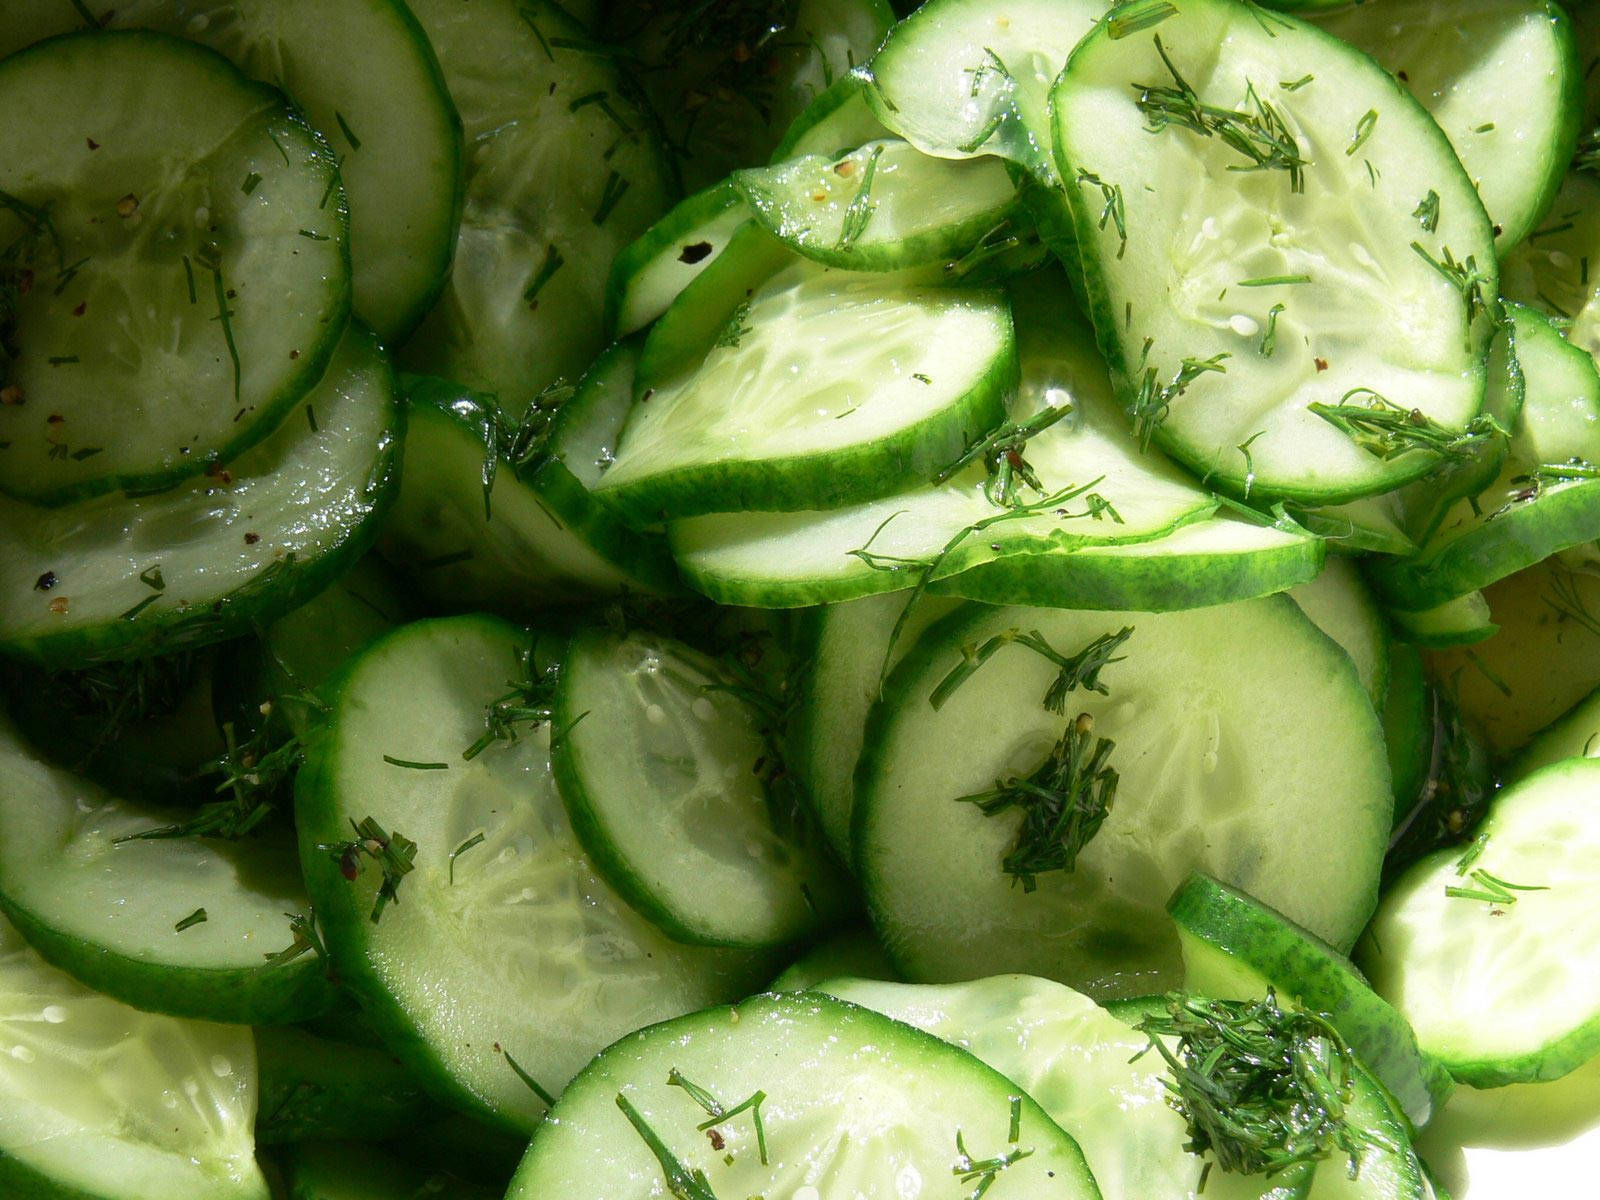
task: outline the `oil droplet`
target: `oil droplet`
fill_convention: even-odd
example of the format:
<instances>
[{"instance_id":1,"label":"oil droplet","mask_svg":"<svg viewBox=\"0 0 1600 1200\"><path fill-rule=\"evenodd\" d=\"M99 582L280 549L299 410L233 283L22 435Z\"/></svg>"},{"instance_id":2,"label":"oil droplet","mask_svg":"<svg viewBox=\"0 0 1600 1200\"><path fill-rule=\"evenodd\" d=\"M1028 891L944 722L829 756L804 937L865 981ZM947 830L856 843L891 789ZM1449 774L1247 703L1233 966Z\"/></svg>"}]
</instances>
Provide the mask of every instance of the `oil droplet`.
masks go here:
<instances>
[{"instance_id":1,"label":"oil droplet","mask_svg":"<svg viewBox=\"0 0 1600 1200\"><path fill-rule=\"evenodd\" d=\"M210 1068L217 1077L223 1079L231 1077L233 1073L233 1063L225 1056L218 1054L211 1057Z\"/></svg>"},{"instance_id":2,"label":"oil droplet","mask_svg":"<svg viewBox=\"0 0 1600 1200\"><path fill-rule=\"evenodd\" d=\"M12 1058L20 1062L27 1063L31 1063L35 1061L36 1057L36 1053L29 1047L22 1045L16 1045L10 1052Z\"/></svg>"},{"instance_id":3,"label":"oil droplet","mask_svg":"<svg viewBox=\"0 0 1600 1200\"><path fill-rule=\"evenodd\" d=\"M691 707L693 713L699 720L708 722L714 719L715 713L715 707L707 697L700 697L695 700Z\"/></svg>"},{"instance_id":4,"label":"oil droplet","mask_svg":"<svg viewBox=\"0 0 1600 1200\"><path fill-rule=\"evenodd\" d=\"M1260 327L1258 322L1246 314L1235 314L1228 323L1233 332L1242 337L1250 337L1259 332Z\"/></svg>"},{"instance_id":5,"label":"oil droplet","mask_svg":"<svg viewBox=\"0 0 1600 1200\"><path fill-rule=\"evenodd\" d=\"M646 707L646 716L648 721L652 724L660 724L664 723L666 719L666 715L665 711L661 705L652 703Z\"/></svg>"},{"instance_id":6,"label":"oil droplet","mask_svg":"<svg viewBox=\"0 0 1600 1200\"><path fill-rule=\"evenodd\" d=\"M61 1005L49 1005L42 1010L41 1017L46 1023L60 1025L68 1019L68 1011Z\"/></svg>"}]
</instances>

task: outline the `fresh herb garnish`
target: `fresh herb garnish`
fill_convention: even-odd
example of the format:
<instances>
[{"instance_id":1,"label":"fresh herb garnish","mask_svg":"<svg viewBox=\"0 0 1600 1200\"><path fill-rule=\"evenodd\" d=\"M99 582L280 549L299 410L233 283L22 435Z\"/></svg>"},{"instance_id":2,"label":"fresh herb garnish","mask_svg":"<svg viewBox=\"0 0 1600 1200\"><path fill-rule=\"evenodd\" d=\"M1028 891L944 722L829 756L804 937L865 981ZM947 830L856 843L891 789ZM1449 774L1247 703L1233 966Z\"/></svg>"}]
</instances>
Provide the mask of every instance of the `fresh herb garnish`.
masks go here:
<instances>
[{"instance_id":1,"label":"fresh herb garnish","mask_svg":"<svg viewBox=\"0 0 1600 1200\"><path fill-rule=\"evenodd\" d=\"M929 704L939 710L959 688L1001 649L1014 643L1032 651L1057 667L1058 672L1044 695L1043 704L1051 713L1064 714L1067 696L1079 688L1106 696L1110 691L1098 678L1105 667L1123 659L1115 656L1135 631L1131 625L1117 632L1098 636L1073 655L1064 655L1057 651L1040 632L1011 629L992 636L979 645L968 644L961 648L962 662L950 670L930 694Z\"/></svg>"},{"instance_id":2,"label":"fresh herb garnish","mask_svg":"<svg viewBox=\"0 0 1600 1200\"><path fill-rule=\"evenodd\" d=\"M698 1169L690 1170L676 1157L633 1104L620 1091L616 1097L616 1104L650 1150L660 1166L668 1193L676 1200L718 1200L704 1173Z\"/></svg>"},{"instance_id":3,"label":"fresh herb garnish","mask_svg":"<svg viewBox=\"0 0 1600 1200\"><path fill-rule=\"evenodd\" d=\"M1114 226L1119 237L1118 259L1124 258L1128 242L1124 196L1120 185L1108 184L1099 176L1085 170L1080 172L1077 181L1080 185L1087 184L1100 190L1103 202L1098 227L1103 232L1110 223Z\"/></svg>"},{"instance_id":4,"label":"fresh herb garnish","mask_svg":"<svg viewBox=\"0 0 1600 1200\"><path fill-rule=\"evenodd\" d=\"M768 1165L768 1150L761 1108L767 1097L764 1091L758 1090L737 1105L727 1107L720 1103L711 1092L687 1079L675 1067L669 1070L668 1085L682 1088L710 1118L696 1126L697 1131L703 1132L725 1123L747 1111L751 1113L752 1124L756 1135L759 1158L762 1165Z\"/></svg>"},{"instance_id":5,"label":"fresh herb garnish","mask_svg":"<svg viewBox=\"0 0 1600 1200\"><path fill-rule=\"evenodd\" d=\"M462 758L468 762L498 741L515 742L521 726L537 727L552 721L560 667L558 660L542 666L537 663L533 646L516 651L517 679L507 681L508 691L488 704L484 711L484 733L463 751Z\"/></svg>"},{"instance_id":6,"label":"fresh herb garnish","mask_svg":"<svg viewBox=\"0 0 1600 1200\"><path fill-rule=\"evenodd\" d=\"M449 883L453 887L456 862L458 857L482 843L486 840L485 832L479 831L458 845L450 854L448 860L449 867L448 872Z\"/></svg>"},{"instance_id":7,"label":"fresh herb garnish","mask_svg":"<svg viewBox=\"0 0 1600 1200\"><path fill-rule=\"evenodd\" d=\"M1345 393L1337 406L1316 402L1306 406L1352 440L1358 446L1381 460L1388 461L1412 452L1425 452L1444 460L1464 461L1473 458L1484 441L1493 436L1504 436L1505 432L1492 415L1482 414L1472 420L1464 430L1451 430L1416 408L1406 409L1369 388L1357 388ZM1365 403L1352 403L1358 397L1365 397Z\"/></svg>"},{"instance_id":8,"label":"fresh herb garnish","mask_svg":"<svg viewBox=\"0 0 1600 1200\"><path fill-rule=\"evenodd\" d=\"M1015 1163L1029 1157L1035 1152L1031 1149L1013 1149L982 1159L975 1158L967 1149L962 1132L956 1130L956 1161L951 1172L963 1186L975 1185L965 1200L980 1200L995 1183L1000 1173ZM1021 1097L1013 1095L1010 1099L1010 1111L1008 1135L1008 1145L1016 1147L1020 1137Z\"/></svg>"},{"instance_id":9,"label":"fresh herb garnish","mask_svg":"<svg viewBox=\"0 0 1600 1200\"><path fill-rule=\"evenodd\" d=\"M1029 441L1073 412L1072 405L1046 408L1021 422L1007 422L974 443L956 460L939 473L933 480L935 486L941 485L969 466L981 461L989 473L984 485L985 497L996 507L1010 509L1020 507L1019 488L1024 485L1038 495L1044 494L1044 486L1023 454Z\"/></svg>"},{"instance_id":10,"label":"fresh herb garnish","mask_svg":"<svg viewBox=\"0 0 1600 1200\"><path fill-rule=\"evenodd\" d=\"M1411 215L1416 218L1424 231L1431 233L1437 231L1440 214L1440 198L1437 192L1430 189Z\"/></svg>"},{"instance_id":11,"label":"fresh herb garnish","mask_svg":"<svg viewBox=\"0 0 1600 1200\"><path fill-rule=\"evenodd\" d=\"M1147 450L1156 430L1165 419L1173 403L1183 395L1194 382L1207 373L1226 374L1224 362L1232 356L1225 351L1203 361L1185 357L1170 381L1162 383L1157 368L1147 363L1151 343L1147 340L1140 368L1138 389L1129 410L1134 432L1142 448Z\"/></svg>"},{"instance_id":12,"label":"fresh herb garnish","mask_svg":"<svg viewBox=\"0 0 1600 1200\"><path fill-rule=\"evenodd\" d=\"M397 831L387 832L373 817L369 816L358 822L350 819L356 837L348 841L318 844L317 849L331 855L346 881L353 882L359 878L367 860L379 866L382 876L370 918L373 923L378 923L384 910L390 903L398 903L398 889L404 878L414 869L417 845Z\"/></svg>"},{"instance_id":13,"label":"fresh herb garnish","mask_svg":"<svg viewBox=\"0 0 1600 1200\"><path fill-rule=\"evenodd\" d=\"M1464 262L1457 261L1449 247L1442 247L1442 258L1435 258L1419 242L1412 242L1410 248L1460 293L1466 306L1467 348L1471 350L1473 325L1480 314L1496 311L1491 307L1497 303L1493 294L1487 290L1491 279L1477 265L1475 256L1469 255Z\"/></svg>"},{"instance_id":14,"label":"fresh herb garnish","mask_svg":"<svg viewBox=\"0 0 1600 1200\"><path fill-rule=\"evenodd\" d=\"M1496 905L1508 905L1517 902L1517 892L1545 891L1551 889L1546 885L1526 885L1513 883L1498 877L1481 868L1472 870L1468 876L1477 887L1446 886L1445 895L1450 898L1468 899Z\"/></svg>"},{"instance_id":15,"label":"fresh herb garnish","mask_svg":"<svg viewBox=\"0 0 1600 1200\"><path fill-rule=\"evenodd\" d=\"M872 192L878 161L884 150L884 146L879 144L874 146L865 166L856 192L847 207L842 221L840 234L834 249L846 250L852 247L865 232L877 207L876 201L872 199Z\"/></svg>"},{"instance_id":16,"label":"fresh herb garnish","mask_svg":"<svg viewBox=\"0 0 1600 1200\"><path fill-rule=\"evenodd\" d=\"M208 918L205 907L201 907L179 921L174 926L175 932L182 932L196 925L206 922Z\"/></svg>"},{"instance_id":17,"label":"fresh herb garnish","mask_svg":"<svg viewBox=\"0 0 1600 1200\"><path fill-rule=\"evenodd\" d=\"M1107 35L1113 40L1119 40L1160 24L1178 12L1177 8L1167 0L1132 0L1113 10L1106 18Z\"/></svg>"}]
</instances>

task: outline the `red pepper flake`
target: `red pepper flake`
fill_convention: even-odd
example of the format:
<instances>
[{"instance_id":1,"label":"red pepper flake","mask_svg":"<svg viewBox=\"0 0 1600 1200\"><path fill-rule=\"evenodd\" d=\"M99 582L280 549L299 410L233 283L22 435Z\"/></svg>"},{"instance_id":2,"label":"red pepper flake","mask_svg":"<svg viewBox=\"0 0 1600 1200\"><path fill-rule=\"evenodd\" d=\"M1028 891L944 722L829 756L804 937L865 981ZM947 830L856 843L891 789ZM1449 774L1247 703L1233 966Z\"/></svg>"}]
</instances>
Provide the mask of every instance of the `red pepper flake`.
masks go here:
<instances>
[{"instance_id":1,"label":"red pepper flake","mask_svg":"<svg viewBox=\"0 0 1600 1200\"><path fill-rule=\"evenodd\" d=\"M86 143L88 150L93 151L100 149L100 144L91 137L86 137Z\"/></svg>"},{"instance_id":2,"label":"red pepper flake","mask_svg":"<svg viewBox=\"0 0 1600 1200\"><path fill-rule=\"evenodd\" d=\"M65 596L58 596L50 601L48 607L50 612L57 615L63 615L67 614L69 606L69 598Z\"/></svg>"},{"instance_id":3,"label":"red pepper flake","mask_svg":"<svg viewBox=\"0 0 1600 1200\"><path fill-rule=\"evenodd\" d=\"M1329 368L1329 364L1327 360L1317 357L1314 362L1317 372L1326 372Z\"/></svg>"},{"instance_id":4,"label":"red pepper flake","mask_svg":"<svg viewBox=\"0 0 1600 1200\"><path fill-rule=\"evenodd\" d=\"M59 581L57 575L52 571L45 571L36 581L33 589L41 592L51 590L56 586Z\"/></svg>"},{"instance_id":5,"label":"red pepper flake","mask_svg":"<svg viewBox=\"0 0 1600 1200\"><path fill-rule=\"evenodd\" d=\"M130 218L138 212L140 205L138 197L130 193L125 195L116 202L115 207L117 214L124 219Z\"/></svg>"},{"instance_id":6,"label":"red pepper flake","mask_svg":"<svg viewBox=\"0 0 1600 1200\"><path fill-rule=\"evenodd\" d=\"M224 485L232 485L234 478L231 473L219 462L214 461L207 468L205 475L210 478Z\"/></svg>"},{"instance_id":7,"label":"red pepper flake","mask_svg":"<svg viewBox=\"0 0 1600 1200\"><path fill-rule=\"evenodd\" d=\"M87 307L87 302L83 301L72 309L72 315L76 317L81 317L85 315Z\"/></svg>"},{"instance_id":8,"label":"red pepper flake","mask_svg":"<svg viewBox=\"0 0 1600 1200\"><path fill-rule=\"evenodd\" d=\"M855 172L855 164L853 160L845 159L836 164L833 169L835 174L843 178L848 178Z\"/></svg>"},{"instance_id":9,"label":"red pepper flake","mask_svg":"<svg viewBox=\"0 0 1600 1200\"><path fill-rule=\"evenodd\" d=\"M712 1149L719 1152L725 1148L725 1140L717 1129L711 1128L706 1131Z\"/></svg>"},{"instance_id":10,"label":"red pepper flake","mask_svg":"<svg viewBox=\"0 0 1600 1200\"><path fill-rule=\"evenodd\" d=\"M260 535L252 531L244 533L243 538L246 545L254 545L260 542Z\"/></svg>"},{"instance_id":11,"label":"red pepper flake","mask_svg":"<svg viewBox=\"0 0 1600 1200\"><path fill-rule=\"evenodd\" d=\"M817 203L822 203L827 201L828 197L828 193L824 190L818 189L811 194L811 199Z\"/></svg>"},{"instance_id":12,"label":"red pepper flake","mask_svg":"<svg viewBox=\"0 0 1600 1200\"><path fill-rule=\"evenodd\" d=\"M19 385L11 384L0 389L0 405L9 406L21 406L25 401L25 395L23 390Z\"/></svg>"}]
</instances>

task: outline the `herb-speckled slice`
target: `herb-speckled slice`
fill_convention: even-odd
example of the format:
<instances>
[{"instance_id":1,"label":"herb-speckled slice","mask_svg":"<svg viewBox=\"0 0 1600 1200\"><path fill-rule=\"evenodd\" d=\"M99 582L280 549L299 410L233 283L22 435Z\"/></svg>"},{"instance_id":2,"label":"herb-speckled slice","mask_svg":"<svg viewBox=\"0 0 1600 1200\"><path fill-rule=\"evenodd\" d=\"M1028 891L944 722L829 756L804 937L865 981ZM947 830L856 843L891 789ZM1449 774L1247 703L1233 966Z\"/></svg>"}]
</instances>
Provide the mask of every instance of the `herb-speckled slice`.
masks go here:
<instances>
[{"instance_id":1,"label":"herb-speckled slice","mask_svg":"<svg viewBox=\"0 0 1600 1200\"><path fill-rule=\"evenodd\" d=\"M985 1200L1048 1196L1062 1200L1092 1200L1100 1195L1077 1144L1014 1084L971 1055L912 1027L815 992L791 996L763 996L644 1029L618 1041L581 1073L536 1136L508 1191L508 1200L645 1200L663 1193L663 1180L700 1180L698 1194L722 1196L891 1196L903 1191L907 1181L938 1180L955 1194L982 1183ZM720 1121L704 1105L726 1111L755 1095L755 1104ZM696 1128L710 1117L715 1139Z\"/></svg>"},{"instance_id":2,"label":"herb-speckled slice","mask_svg":"<svg viewBox=\"0 0 1600 1200\"><path fill-rule=\"evenodd\" d=\"M1422 413L1434 441L1460 433L1481 407L1498 276L1492 231L1469 179L1432 118L1371 59L1310 25L1223 0L1184 0L1161 22L1120 36L1115 13L1078 47L1053 94L1057 160L1069 194L1095 326L1110 359L1119 396L1137 430L1213 482L1250 495L1325 505L1389 490L1430 470L1439 456L1421 435L1382 439L1377 454L1312 407L1320 404L1359 426L1370 409Z\"/></svg>"},{"instance_id":3,"label":"herb-speckled slice","mask_svg":"<svg viewBox=\"0 0 1600 1200\"><path fill-rule=\"evenodd\" d=\"M605 325L608 335L622 338L648 325L669 308L673 300L726 249L732 237L750 218L741 194L726 180L681 201L641 235L618 253L611 265L605 297Z\"/></svg>"},{"instance_id":4,"label":"herb-speckled slice","mask_svg":"<svg viewBox=\"0 0 1600 1200\"><path fill-rule=\"evenodd\" d=\"M615 58L594 52L588 33L557 4L535 0L414 0L409 4L433 45L465 129L464 200L453 264L443 294L398 355L405 369L442 376L497 396L508 411L518 415L557 378L575 379L604 345L603 312L606 275L613 257L667 208L672 197L667 169L644 115L628 100Z\"/></svg>"},{"instance_id":5,"label":"herb-speckled slice","mask_svg":"<svg viewBox=\"0 0 1600 1200\"><path fill-rule=\"evenodd\" d=\"M277 91L249 80L217 53L183 40L141 30L54 38L8 58L0 68L0 243L6 258L0 326L6 352L0 360L0 491L53 506L123 487L157 489L196 475L262 441L317 380L338 342L351 305L346 211L332 152Z\"/></svg>"},{"instance_id":6,"label":"herb-speckled slice","mask_svg":"<svg viewBox=\"0 0 1600 1200\"><path fill-rule=\"evenodd\" d=\"M1456 1078L1478 1087L1560 1078L1600 1053L1600 1003L1596 1002L1600 955L1589 911L1600 854L1600 842L1591 802L1600 784L1600 762L1583 757L1547 766L1499 793L1473 845L1443 850L1411 867L1384 899L1357 958L1378 992L1411 1021L1423 1050L1443 1063Z\"/></svg>"},{"instance_id":7,"label":"herb-speckled slice","mask_svg":"<svg viewBox=\"0 0 1600 1200\"><path fill-rule=\"evenodd\" d=\"M0 645L8 654L70 666L108 658L138 657L225 639L292 609L335 578L370 545L397 483L403 416L390 364L370 332L353 325L317 386L272 438L237 461L173 490L140 497L105 497L45 512L0 499Z\"/></svg>"},{"instance_id":8,"label":"herb-speckled slice","mask_svg":"<svg viewBox=\"0 0 1600 1200\"><path fill-rule=\"evenodd\" d=\"M334 965L388 1045L432 1093L511 1132L530 1133L566 1082L598 1049L631 1029L735 996L766 973L766 965L747 956L674 944L630 908L594 872L569 826L549 765L551 726L520 714L549 710L528 632L491 617L467 616L412 623L391 633L360 653L329 685L330 716L295 784L302 870ZM379 856L340 850L369 818L389 841ZM410 854L403 873L394 855Z\"/></svg>"},{"instance_id":9,"label":"herb-speckled slice","mask_svg":"<svg viewBox=\"0 0 1600 1200\"><path fill-rule=\"evenodd\" d=\"M1329 558L1315 579L1290 590L1289 595L1314 624L1341 646L1351 658L1376 712L1382 717L1389 684L1390 638L1382 613L1356 567L1347 559Z\"/></svg>"}]
</instances>

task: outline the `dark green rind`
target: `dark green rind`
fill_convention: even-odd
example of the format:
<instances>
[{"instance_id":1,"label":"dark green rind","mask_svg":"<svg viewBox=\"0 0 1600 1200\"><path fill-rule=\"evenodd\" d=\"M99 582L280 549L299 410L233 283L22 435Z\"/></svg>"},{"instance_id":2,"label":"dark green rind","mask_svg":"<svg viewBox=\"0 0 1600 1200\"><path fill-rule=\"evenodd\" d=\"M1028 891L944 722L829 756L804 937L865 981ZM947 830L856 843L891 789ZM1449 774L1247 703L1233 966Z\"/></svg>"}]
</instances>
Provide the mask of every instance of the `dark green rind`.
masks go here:
<instances>
[{"instance_id":1,"label":"dark green rind","mask_svg":"<svg viewBox=\"0 0 1600 1200\"><path fill-rule=\"evenodd\" d=\"M1316 578L1326 555L1325 542L1308 536L1302 540L1272 549L1229 554L1120 555L1109 552L1007 557L930 585L928 591L992 604L1140 612L1165 612L1204 607L1273 594ZM1147 548L1160 543L1136 543Z\"/></svg>"},{"instance_id":2,"label":"dark green rind","mask_svg":"<svg viewBox=\"0 0 1600 1200\"><path fill-rule=\"evenodd\" d=\"M794 120L771 156L770 162L776 164L805 152L827 153L851 149L875 138L885 136L888 132L873 114L865 99L865 85L860 75L853 72L841 77L817 95ZM810 145L811 140L824 135L818 131L838 117L837 132L831 137L840 144ZM858 114L839 114L853 101L858 102Z\"/></svg>"},{"instance_id":3,"label":"dark green rind","mask_svg":"<svg viewBox=\"0 0 1600 1200\"><path fill-rule=\"evenodd\" d=\"M1415 646L1392 638L1389 647L1390 673L1384 706L1381 714L1395 795L1397 820L1409 810L1428 772L1431 742L1431 720L1421 657Z\"/></svg>"},{"instance_id":4,"label":"dark green rind","mask_svg":"<svg viewBox=\"0 0 1600 1200\"><path fill-rule=\"evenodd\" d=\"M255 1131L258 1146L343 1139L370 1141L399 1137L437 1114L430 1100L396 1058L383 1050L325 1040L295 1027L259 1026L255 1031L259 1077L259 1095Z\"/></svg>"},{"instance_id":5,"label":"dark green rind","mask_svg":"<svg viewBox=\"0 0 1600 1200\"><path fill-rule=\"evenodd\" d=\"M352 325L352 334L370 343L386 383L388 423L361 495L365 513L347 529L342 542L311 561L279 560L242 585L205 605L195 605L185 610L153 608L130 620L3 642L0 652L50 667L76 667L113 659L141 658L226 640L271 622L314 597L371 548L394 500L400 475L406 419L394 370L370 332Z\"/></svg>"},{"instance_id":6,"label":"dark green rind","mask_svg":"<svg viewBox=\"0 0 1600 1200\"><path fill-rule=\"evenodd\" d=\"M31 503L55 507L121 490L132 492L156 492L204 473L214 461L229 462L272 435L298 401L312 391L328 366L353 315L348 206L338 175L338 160L324 136L307 122L289 98L267 84L247 79L222 55L198 44L142 29L92 33L77 32L46 39L0 62L10 66L43 49L77 37L118 38L182 46L225 65L228 72L238 76L239 86L259 92L265 102L282 106L277 120L303 136L337 203L333 207L342 259L342 279L332 282L333 296L320 317L320 339L300 349L297 365L274 398L263 397L251 422L242 422L236 435L220 446L208 447L209 454L190 454L162 471L122 472L42 491L3 489L7 494Z\"/></svg>"},{"instance_id":7,"label":"dark green rind","mask_svg":"<svg viewBox=\"0 0 1600 1200\"><path fill-rule=\"evenodd\" d=\"M677 559L679 573L690 587L720 605L774 609L802 609L912 588L917 583L917 571L910 567L896 571L871 569L842 578L823 581L774 581L762 578L746 579L733 578L723 573L698 570L686 555ZM668 523L667 534L669 542L677 552L681 545L681 534L675 534L677 523Z\"/></svg>"},{"instance_id":8,"label":"dark green rind","mask_svg":"<svg viewBox=\"0 0 1600 1200\"><path fill-rule=\"evenodd\" d=\"M1166 906L1179 930L1181 946L1191 939L1227 956L1299 1007L1326 1015L1360 1058L1393 1096L1414 1128L1421 1129L1454 1089L1449 1073L1422 1053L1405 1018L1372 990L1351 962L1316 936L1250 896L1201 873L1193 873L1174 893ZM1194 980L1186 977L1186 987L1199 991Z\"/></svg>"},{"instance_id":9,"label":"dark green rind","mask_svg":"<svg viewBox=\"0 0 1600 1200\"><path fill-rule=\"evenodd\" d=\"M639 237L622 250L613 261L605 292L603 318L606 335L614 339L634 332L634 328L619 328L624 303L628 297L630 283L642 269L678 248L685 239L695 236L706 223L743 204L741 195L726 181L682 200ZM714 247L705 260L702 270L707 269L726 246Z\"/></svg>"},{"instance_id":10,"label":"dark green rind","mask_svg":"<svg viewBox=\"0 0 1600 1200\"><path fill-rule=\"evenodd\" d=\"M904 485L932 478L963 454L972 443L1005 420L1005 401L1015 392L1019 371L1018 353L1008 311L1006 342L973 387L950 405L873 442L797 455L741 461L729 460L666 470L606 492L635 525L646 528L664 519L720 512L757 511L800 511L843 506L888 495Z\"/></svg>"}]
</instances>

